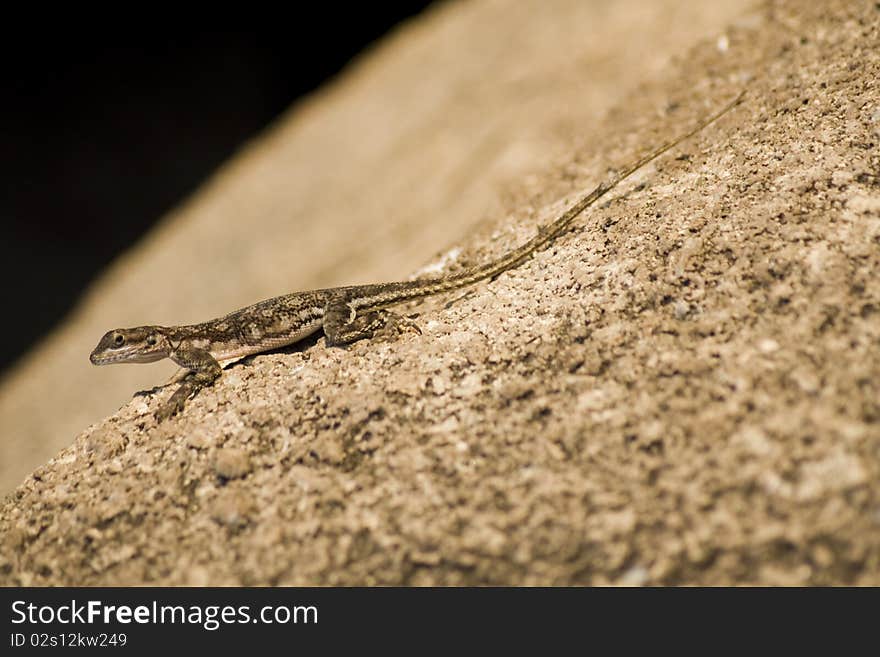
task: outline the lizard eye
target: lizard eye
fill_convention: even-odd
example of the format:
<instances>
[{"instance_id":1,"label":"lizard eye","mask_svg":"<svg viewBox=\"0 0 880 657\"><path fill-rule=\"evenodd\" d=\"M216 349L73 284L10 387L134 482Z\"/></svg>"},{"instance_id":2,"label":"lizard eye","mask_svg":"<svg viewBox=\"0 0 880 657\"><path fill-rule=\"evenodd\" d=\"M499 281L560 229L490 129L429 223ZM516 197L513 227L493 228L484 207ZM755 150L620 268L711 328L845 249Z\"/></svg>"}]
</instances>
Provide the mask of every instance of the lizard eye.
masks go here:
<instances>
[{"instance_id":1,"label":"lizard eye","mask_svg":"<svg viewBox=\"0 0 880 657\"><path fill-rule=\"evenodd\" d=\"M116 346L121 346L124 344L125 340L124 336L121 334L117 334L114 339L114 342Z\"/></svg>"},{"instance_id":2,"label":"lizard eye","mask_svg":"<svg viewBox=\"0 0 880 657\"><path fill-rule=\"evenodd\" d=\"M146 342L148 346L155 346L157 342L157 340L156 336L152 335L147 338Z\"/></svg>"}]
</instances>

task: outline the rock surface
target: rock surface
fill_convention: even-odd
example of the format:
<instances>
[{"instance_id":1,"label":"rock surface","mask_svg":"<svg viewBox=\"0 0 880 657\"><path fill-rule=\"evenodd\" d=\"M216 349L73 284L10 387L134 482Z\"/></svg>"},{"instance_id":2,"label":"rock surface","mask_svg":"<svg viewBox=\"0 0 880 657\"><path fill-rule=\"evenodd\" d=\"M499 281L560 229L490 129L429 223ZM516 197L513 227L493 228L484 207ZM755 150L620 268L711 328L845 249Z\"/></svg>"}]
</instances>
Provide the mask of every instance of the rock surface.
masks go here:
<instances>
[{"instance_id":1,"label":"rock surface","mask_svg":"<svg viewBox=\"0 0 880 657\"><path fill-rule=\"evenodd\" d=\"M157 425L151 413L171 391L166 387L142 393L35 471L0 506L0 584L215 584L880 584L880 102L880 9L871 2L779 2L736 13L726 28L694 37L675 57L619 92L610 111L592 121L578 99L594 81L589 67L562 54L544 79L508 73L504 86L512 113L551 87L554 123L534 132L532 148L512 149L503 138L516 121L484 113L479 118L492 136L472 147L494 152L490 178L505 193L483 212L490 219L444 261L447 273L498 255L527 238L571 200L648 148L682 131L747 87L747 100L727 116L643 172L532 261L466 293L407 307L423 330L333 349L322 340L237 363L173 420ZM478 41L496 26L473 23L506 13L491 4L447 6L391 45L401 48L465 32L499 65L514 42ZM442 185L421 189L422 201L436 223L456 192L453 158L407 172L391 146L385 152L401 190L447 166ZM437 240L428 218L414 214L388 235L381 224L348 228L376 264L388 259L416 228L429 245ZM275 182L290 161L245 160L235 174L257 186L263 173ZM261 241L266 252L319 241L319 226ZM393 197L340 196L327 201L335 204L395 207ZM244 246L240 271L215 278L237 286L261 252ZM558 23L525 20L530 8L507 21L526 21L524 41ZM470 169L458 181L474 205L477 194ZM381 117L365 92L361 109L377 122ZM270 197L260 211L285 215ZM575 16L574 5L559 4L559 16ZM453 94L426 84L421 93ZM238 189L235 175L216 184ZM520 160L534 151L544 155L536 162Z\"/></svg>"},{"instance_id":2,"label":"rock surface","mask_svg":"<svg viewBox=\"0 0 880 657\"><path fill-rule=\"evenodd\" d=\"M570 161L572 139L583 141L608 109L705 34L719 34L747 0L698 4L686 0L554 1L551 12L545 0L517 0L514 10L508 2L471 2L437 7L391 36L331 84L295 107L118 261L95 284L68 320L0 382L0 494L13 490L29 472L69 444L78 432L129 402L133 391L149 388L171 376L174 366L93 368L86 357L104 332L118 326L192 323L220 315L263 298L295 290L405 278L488 219L495 221L535 194L548 169Z\"/></svg>"}]
</instances>

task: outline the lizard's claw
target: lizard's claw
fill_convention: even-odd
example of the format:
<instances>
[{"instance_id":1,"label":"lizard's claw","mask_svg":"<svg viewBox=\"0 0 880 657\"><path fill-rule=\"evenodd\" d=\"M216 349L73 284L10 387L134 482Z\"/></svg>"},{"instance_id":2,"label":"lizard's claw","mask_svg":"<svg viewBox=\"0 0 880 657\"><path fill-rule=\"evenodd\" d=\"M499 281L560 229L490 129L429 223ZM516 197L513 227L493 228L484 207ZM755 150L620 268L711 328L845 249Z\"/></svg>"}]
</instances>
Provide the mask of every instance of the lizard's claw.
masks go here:
<instances>
[{"instance_id":1,"label":"lizard's claw","mask_svg":"<svg viewBox=\"0 0 880 657\"><path fill-rule=\"evenodd\" d=\"M375 332L374 337L381 339L391 339L405 332L413 332L421 335L422 331L417 323L408 317L386 310L382 312L382 319L383 325Z\"/></svg>"},{"instance_id":2,"label":"lizard's claw","mask_svg":"<svg viewBox=\"0 0 880 657\"><path fill-rule=\"evenodd\" d=\"M183 407L183 403L179 402L175 403L173 399L161 405L155 413L156 421L160 423L168 419L177 413L181 411Z\"/></svg>"},{"instance_id":3,"label":"lizard's claw","mask_svg":"<svg viewBox=\"0 0 880 657\"><path fill-rule=\"evenodd\" d=\"M168 400L159 407L155 414L157 422L161 422L182 411L187 400L193 392L191 387L183 383Z\"/></svg>"}]
</instances>

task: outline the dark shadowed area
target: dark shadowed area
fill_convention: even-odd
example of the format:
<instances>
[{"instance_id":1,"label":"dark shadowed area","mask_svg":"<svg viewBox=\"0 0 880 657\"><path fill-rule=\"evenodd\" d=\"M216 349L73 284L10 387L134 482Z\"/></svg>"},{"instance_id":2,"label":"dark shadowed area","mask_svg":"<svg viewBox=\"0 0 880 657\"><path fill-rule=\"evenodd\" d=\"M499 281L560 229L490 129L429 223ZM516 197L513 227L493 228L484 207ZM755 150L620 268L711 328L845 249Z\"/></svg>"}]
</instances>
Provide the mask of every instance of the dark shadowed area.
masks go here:
<instances>
[{"instance_id":1,"label":"dark shadowed area","mask_svg":"<svg viewBox=\"0 0 880 657\"><path fill-rule=\"evenodd\" d=\"M47 28L43 21L6 28L0 48L0 215L4 232L0 279L5 280L3 302L16 319L0 324L0 372L10 365L71 309L86 285L121 251L135 243L145 231L302 94L311 91L339 71L358 52L403 19L420 11L428 1L410 1L347 6L348 19L340 23L337 7L313 4L301 21L280 23L269 20L210 32L196 23L182 27L172 20L152 29L138 21L116 29L101 20L90 24L81 16L67 25Z\"/></svg>"}]
</instances>

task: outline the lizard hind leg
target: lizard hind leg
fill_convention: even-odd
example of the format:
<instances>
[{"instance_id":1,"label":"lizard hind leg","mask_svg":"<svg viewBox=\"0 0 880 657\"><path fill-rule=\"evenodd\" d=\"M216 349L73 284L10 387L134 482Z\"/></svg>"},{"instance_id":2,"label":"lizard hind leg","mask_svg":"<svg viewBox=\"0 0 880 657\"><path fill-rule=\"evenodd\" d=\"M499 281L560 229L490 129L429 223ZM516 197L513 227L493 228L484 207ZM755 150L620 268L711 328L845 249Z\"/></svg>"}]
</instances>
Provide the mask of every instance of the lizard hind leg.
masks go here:
<instances>
[{"instance_id":1,"label":"lizard hind leg","mask_svg":"<svg viewBox=\"0 0 880 657\"><path fill-rule=\"evenodd\" d=\"M421 333L417 324L408 318L387 310L377 310L359 313L346 301L340 299L329 302L324 309L323 328L328 346L339 346L349 344L362 339L401 333L406 329Z\"/></svg>"}]
</instances>

